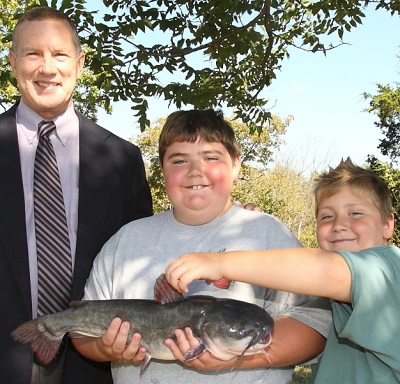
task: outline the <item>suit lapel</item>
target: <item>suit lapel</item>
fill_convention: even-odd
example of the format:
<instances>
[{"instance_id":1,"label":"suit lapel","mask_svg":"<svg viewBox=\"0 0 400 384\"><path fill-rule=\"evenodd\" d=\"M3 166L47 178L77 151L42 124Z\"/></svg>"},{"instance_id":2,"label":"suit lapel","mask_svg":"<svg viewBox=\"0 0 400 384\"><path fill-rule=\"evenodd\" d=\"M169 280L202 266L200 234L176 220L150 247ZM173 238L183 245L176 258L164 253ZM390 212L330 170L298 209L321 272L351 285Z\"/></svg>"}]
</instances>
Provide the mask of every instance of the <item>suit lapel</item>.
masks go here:
<instances>
[{"instance_id":1,"label":"suit lapel","mask_svg":"<svg viewBox=\"0 0 400 384\"><path fill-rule=\"evenodd\" d=\"M16 105L0 117L0 213L0 252L5 254L9 264L12 273L19 287L29 314L31 315L31 300L30 287L29 264L26 235L25 216L24 198L21 171L15 115Z\"/></svg>"}]
</instances>

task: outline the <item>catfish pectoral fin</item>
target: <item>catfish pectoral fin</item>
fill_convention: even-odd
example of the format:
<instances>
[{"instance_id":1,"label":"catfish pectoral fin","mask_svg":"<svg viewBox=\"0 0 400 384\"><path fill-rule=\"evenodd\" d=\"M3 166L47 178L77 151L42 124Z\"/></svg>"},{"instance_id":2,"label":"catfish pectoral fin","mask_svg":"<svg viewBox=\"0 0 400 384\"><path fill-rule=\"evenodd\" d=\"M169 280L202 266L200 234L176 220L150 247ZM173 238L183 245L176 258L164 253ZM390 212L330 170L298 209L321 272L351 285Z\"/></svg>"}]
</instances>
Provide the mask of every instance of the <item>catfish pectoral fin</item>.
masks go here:
<instances>
[{"instance_id":1,"label":"catfish pectoral fin","mask_svg":"<svg viewBox=\"0 0 400 384\"><path fill-rule=\"evenodd\" d=\"M46 364L50 363L57 353L63 337L64 336L58 337L49 334L41 325L41 323L37 318L21 325L11 333L12 338L16 341L27 344L29 343L39 362Z\"/></svg>"},{"instance_id":2,"label":"catfish pectoral fin","mask_svg":"<svg viewBox=\"0 0 400 384\"><path fill-rule=\"evenodd\" d=\"M142 376L145 370L151 359L151 355L148 353L146 353L146 355L141 364L140 369L140 377Z\"/></svg>"},{"instance_id":3,"label":"catfish pectoral fin","mask_svg":"<svg viewBox=\"0 0 400 384\"><path fill-rule=\"evenodd\" d=\"M193 360L197 358L206 352L207 348L206 348L205 344L201 343L189 349L186 353L184 357L184 361L189 361Z\"/></svg>"}]
</instances>

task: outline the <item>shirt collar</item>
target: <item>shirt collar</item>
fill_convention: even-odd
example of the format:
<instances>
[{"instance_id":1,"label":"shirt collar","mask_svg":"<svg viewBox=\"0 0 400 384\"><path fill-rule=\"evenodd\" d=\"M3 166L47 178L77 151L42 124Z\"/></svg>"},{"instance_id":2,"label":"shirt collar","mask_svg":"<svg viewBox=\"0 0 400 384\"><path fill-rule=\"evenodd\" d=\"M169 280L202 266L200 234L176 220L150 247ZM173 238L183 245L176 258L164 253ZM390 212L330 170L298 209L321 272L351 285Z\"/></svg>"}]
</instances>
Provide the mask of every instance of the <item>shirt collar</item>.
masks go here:
<instances>
[{"instance_id":1,"label":"shirt collar","mask_svg":"<svg viewBox=\"0 0 400 384\"><path fill-rule=\"evenodd\" d=\"M34 111L21 99L17 107L16 118L17 123L23 131L30 145L36 140L37 142L37 128L39 123L44 120L43 117L38 114ZM78 118L72 104L65 112L51 120L56 124L56 129L53 133L64 147L73 133L73 129L78 130L79 125Z\"/></svg>"}]
</instances>

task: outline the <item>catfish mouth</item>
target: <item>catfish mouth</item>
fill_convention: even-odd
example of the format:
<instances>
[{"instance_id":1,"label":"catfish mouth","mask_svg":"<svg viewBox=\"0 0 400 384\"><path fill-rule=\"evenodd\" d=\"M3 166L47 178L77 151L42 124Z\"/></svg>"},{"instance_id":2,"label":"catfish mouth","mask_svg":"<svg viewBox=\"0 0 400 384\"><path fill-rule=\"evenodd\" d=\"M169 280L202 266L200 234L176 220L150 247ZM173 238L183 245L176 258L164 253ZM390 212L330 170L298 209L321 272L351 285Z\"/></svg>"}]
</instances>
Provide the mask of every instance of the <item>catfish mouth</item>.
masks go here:
<instances>
[{"instance_id":1,"label":"catfish mouth","mask_svg":"<svg viewBox=\"0 0 400 384\"><path fill-rule=\"evenodd\" d=\"M270 333L266 334L261 340L260 339L258 343L267 346L270 344L271 344L272 340L272 335L273 334Z\"/></svg>"},{"instance_id":2,"label":"catfish mouth","mask_svg":"<svg viewBox=\"0 0 400 384\"><path fill-rule=\"evenodd\" d=\"M233 370L237 365L246 352L247 351L253 346L256 344L260 344L265 345L265 347L269 346L271 344L272 340L272 336L271 332L269 332L261 339L257 341L255 336L253 339L238 357L234 365L231 370Z\"/></svg>"}]
</instances>

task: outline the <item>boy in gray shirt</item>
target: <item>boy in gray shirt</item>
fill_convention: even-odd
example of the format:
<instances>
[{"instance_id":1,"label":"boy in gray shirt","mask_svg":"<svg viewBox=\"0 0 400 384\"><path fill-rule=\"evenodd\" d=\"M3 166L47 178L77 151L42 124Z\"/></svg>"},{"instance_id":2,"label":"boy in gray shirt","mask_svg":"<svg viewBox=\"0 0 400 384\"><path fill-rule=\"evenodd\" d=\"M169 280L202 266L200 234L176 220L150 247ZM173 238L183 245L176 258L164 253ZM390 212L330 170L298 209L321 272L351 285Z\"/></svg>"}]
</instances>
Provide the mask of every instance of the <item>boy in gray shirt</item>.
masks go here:
<instances>
[{"instance_id":1,"label":"boy in gray shirt","mask_svg":"<svg viewBox=\"0 0 400 384\"><path fill-rule=\"evenodd\" d=\"M232 203L230 196L233 183L237 180L240 168L240 156L232 127L223 119L222 114L211 110L177 111L169 116L160 136L159 154L167 192L173 206L171 210L127 224L108 241L96 259L85 289L84 299L90 300L131 299L153 299L153 286L156 279L172 259L184 253L204 251L222 252L245 249L254 250L299 247L299 242L282 223L268 214L246 210ZM176 330L177 343L171 340L165 341L178 361L170 362L152 360L141 378L141 383L209 383L211 379L223 383L287 383L291 381L294 364L311 360L322 351L331 321L330 311L313 297L298 295L233 281L213 282L198 281L190 287L189 295L200 294L237 299L254 303L266 309L275 320L272 343L262 353L243 357L236 365L236 359L225 361L216 359L208 352L190 362L183 362L183 354L198 341L188 331ZM140 335L135 334L127 345L128 323L116 318L102 338L94 339L86 338L74 340L74 344L81 353L92 359L102 361L111 361L114 383L127 383L139 379L139 363L145 358L146 350L140 346Z\"/></svg>"}]
</instances>

